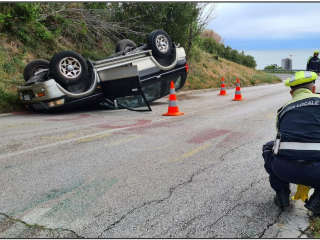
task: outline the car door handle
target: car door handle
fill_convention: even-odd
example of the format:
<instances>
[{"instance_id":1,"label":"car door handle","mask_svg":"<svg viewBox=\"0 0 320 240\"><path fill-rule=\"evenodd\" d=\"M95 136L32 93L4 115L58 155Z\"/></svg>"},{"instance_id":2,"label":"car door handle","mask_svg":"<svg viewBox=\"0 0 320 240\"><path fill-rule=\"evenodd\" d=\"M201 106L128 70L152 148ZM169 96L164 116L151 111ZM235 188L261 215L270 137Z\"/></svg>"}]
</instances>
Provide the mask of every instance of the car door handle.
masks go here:
<instances>
[{"instance_id":1,"label":"car door handle","mask_svg":"<svg viewBox=\"0 0 320 240\"><path fill-rule=\"evenodd\" d=\"M162 75L158 75L157 78L160 78L161 76Z\"/></svg>"}]
</instances>

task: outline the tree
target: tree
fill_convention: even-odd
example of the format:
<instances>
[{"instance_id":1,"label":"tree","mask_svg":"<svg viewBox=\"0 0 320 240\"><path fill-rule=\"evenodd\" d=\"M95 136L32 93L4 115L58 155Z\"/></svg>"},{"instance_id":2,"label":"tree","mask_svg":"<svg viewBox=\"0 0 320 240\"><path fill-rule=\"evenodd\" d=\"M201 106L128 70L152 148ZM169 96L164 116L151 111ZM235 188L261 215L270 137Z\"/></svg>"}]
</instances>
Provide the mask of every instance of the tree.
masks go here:
<instances>
[{"instance_id":1,"label":"tree","mask_svg":"<svg viewBox=\"0 0 320 240\"><path fill-rule=\"evenodd\" d=\"M204 37L208 37L214 39L217 43L224 44L224 39L222 39L222 37L218 34L212 30L210 29L206 29L201 33L201 37L206 38Z\"/></svg>"},{"instance_id":2,"label":"tree","mask_svg":"<svg viewBox=\"0 0 320 240\"><path fill-rule=\"evenodd\" d=\"M282 69L282 67L281 67L276 64L271 64L267 65L264 69Z\"/></svg>"},{"instance_id":3,"label":"tree","mask_svg":"<svg viewBox=\"0 0 320 240\"><path fill-rule=\"evenodd\" d=\"M116 9L114 16L114 21L123 21L129 18L135 18L140 22L133 26L133 29L137 31L144 32L144 36L140 36L129 34L125 36L136 42L145 42L148 34L149 33L154 30L159 29L166 31L169 35L173 42L180 43L183 48L187 46L189 34L189 25L197 20L198 12L193 9L198 3L186 2L125 2L123 3L114 3L110 4Z\"/></svg>"},{"instance_id":4,"label":"tree","mask_svg":"<svg viewBox=\"0 0 320 240\"><path fill-rule=\"evenodd\" d=\"M114 21L114 15L116 10L121 11L121 9L115 9L113 4L107 3L54 3L48 2L50 3L42 3L42 10L40 16L37 20L44 23L49 28L54 30L61 29L65 34L77 39L84 38L93 43L99 43L99 39L111 39L115 42L119 41L125 34L142 35L145 33L134 30L132 29L139 21L133 17L120 21Z\"/></svg>"},{"instance_id":5,"label":"tree","mask_svg":"<svg viewBox=\"0 0 320 240\"><path fill-rule=\"evenodd\" d=\"M231 58L231 54L232 48L231 47L227 45L224 49L223 57L228 60L229 60L233 59Z\"/></svg>"},{"instance_id":6,"label":"tree","mask_svg":"<svg viewBox=\"0 0 320 240\"><path fill-rule=\"evenodd\" d=\"M255 68L257 65L255 60L253 56L249 55L246 55L243 62L243 65L251 68Z\"/></svg>"},{"instance_id":7,"label":"tree","mask_svg":"<svg viewBox=\"0 0 320 240\"><path fill-rule=\"evenodd\" d=\"M23 24L34 21L38 16L39 14L40 7L40 3L1 3L0 6L0 30L11 31L11 28L15 25L19 24Z\"/></svg>"},{"instance_id":8,"label":"tree","mask_svg":"<svg viewBox=\"0 0 320 240\"><path fill-rule=\"evenodd\" d=\"M214 14L214 9L215 11L216 4L212 3L197 3L192 6L192 14L193 18L190 19L189 26L189 30L188 43L186 47L185 45L187 59L188 59L192 44L195 38L200 35L207 26L210 21L216 18Z\"/></svg>"},{"instance_id":9,"label":"tree","mask_svg":"<svg viewBox=\"0 0 320 240\"><path fill-rule=\"evenodd\" d=\"M240 56L238 55L240 55L238 51L234 49L232 49L230 55L231 59L230 60L236 63L241 64L240 61Z\"/></svg>"}]
</instances>

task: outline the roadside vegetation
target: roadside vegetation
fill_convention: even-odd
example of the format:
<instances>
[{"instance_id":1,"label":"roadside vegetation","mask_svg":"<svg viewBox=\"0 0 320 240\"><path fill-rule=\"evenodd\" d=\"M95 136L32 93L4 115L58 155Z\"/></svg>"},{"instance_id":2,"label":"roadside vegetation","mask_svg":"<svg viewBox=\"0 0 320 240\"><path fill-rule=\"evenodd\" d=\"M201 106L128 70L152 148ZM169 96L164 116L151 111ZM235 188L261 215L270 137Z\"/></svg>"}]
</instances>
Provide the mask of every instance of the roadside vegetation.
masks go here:
<instances>
[{"instance_id":1,"label":"roadside vegetation","mask_svg":"<svg viewBox=\"0 0 320 240\"><path fill-rule=\"evenodd\" d=\"M256 63L253 57L233 49L229 46L225 46L223 38L213 31L205 29L208 23L215 18L215 4L211 3L183 2L114 2L110 3L102 2L77 3L73 2L30 2L26 3L20 2L1 2L0 7L0 113L23 110L15 88L24 82L22 74L25 66L29 61L40 58L50 60L54 53L64 50L72 50L78 52L85 58L92 60L101 60L114 53L115 46L118 41L125 38L131 39L138 44L145 42L148 34L155 29L161 29L166 31L174 42L178 43L185 48L189 67L189 73L184 90L212 88L220 88L221 78L225 78L226 87L235 87L236 78L240 78L241 86L252 86L260 84L268 84L282 82L279 78L261 71L255 70ZM320 237L320 222L319 217L312 225L316 237Z\"/></svg>"},{"instance_id":2,"label":"roadside vegetation","mask_svg":"<svg viewBox=\"0 0 320 240\"><path fill-rule=\"evenodd\" d=\"M173 41L185 48L190 71L184 90L211 88L220 88L221 78L225 78L227 88L235 86L236 78L240 78L241 86L251 86L264 83L272 83L279 82L278 78L260 71L255 70L256 63L253 57L233 49L229 46L225 46L223 38L213 31L205 29L208 23L216 17L214 11L216 5L212 3L181 2L167 2L163 3L157 2L148 3L144 2L110 3L101 2L81 3L70 2L48 3L19 3L0 3L0 113L23 110L17 94L17 87L25 82L22 75L25 66L29 61L40 58L50 60L55 53L64 50L73 50L83 55L85 59L96 60L101 60L114 53L115 46L118 41L125 38L131 39L138 44L146 42L147 34L156 29L163 29L169 34Z\"/></svg>"},{"instance_id":3,"label":"roadside vegetation","mask_svg":"<svg viewBox=\"0 0 320 240\"><path fill-rule=\"evenodd\" d=\"M268 65L264 68L265 73L266 72L271 73L285 73L294 74L295 72L296 71L289 70L285 70L281 67L276 64L270 64Z\"/></svg>"},{"instance_id":4,"label":"roadside vegetation","mask_svg":"<svg viewBox=\"0 0 320 240\"><path fill-rule=\"evenodd\" d=\"M235 63L220 57L216 58L216 55L203 51L199 47L195 46L192 50L190 55L189 66L189 72L187 80L183 90L205 89L210 88L220 88L221 84L222 77L224 77L226 87L235 87L237 78L239 78L241 86L253 86L261 84L267 84L278 83L282 81L274 75L266 73L262 71L258 71L253 68L251 68Z\"/></svg>"},{"instance_id":5,"label":"roadside vegetation","mask_svg":"<svg viewBox=\"0 0 320 240\"><path fill-rule=\"evenodd\" d=\"M312 221L310 226L309 228L313 235L312 237L315 238L320 238L320 217L318 217L316 218Z\"/></svg>"}]
</instances>

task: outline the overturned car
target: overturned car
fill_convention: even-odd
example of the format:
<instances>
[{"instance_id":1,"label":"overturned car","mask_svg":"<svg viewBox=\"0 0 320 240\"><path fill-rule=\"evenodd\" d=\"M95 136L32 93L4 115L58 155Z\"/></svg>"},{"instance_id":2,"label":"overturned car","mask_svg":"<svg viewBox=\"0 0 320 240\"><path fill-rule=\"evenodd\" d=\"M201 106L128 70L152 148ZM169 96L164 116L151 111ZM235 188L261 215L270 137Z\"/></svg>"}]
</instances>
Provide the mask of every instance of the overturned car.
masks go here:
<instances>
[{"instance_id":1,"label":"overturned car","mask_svg":"<svg viewBox=\"0 0 320 240\"><path fill-rule=\"evenodd\" d=\"M26 82L23 86L18 86L19 97L28 109L36 111L50 111L60 109L66 109L75 108L81 106L100 103L116 108L126 108L130 110L142 111L151 110L149 103L167 95L170 93L170 82L173 81L177 90L181 89L184 85L187 77L188 68L184 49L172 42L169 36L165 31L159 30L155 30L148 35L148 43L137 46L132 40L126 39L119 42L116 47L116 53L106 59L98 61L85 60L80 54L72 51L63 51L56 54L49 61L42 59L37 59L30 62L26 65L23 75Z\"/></svg>"}]
</instances>

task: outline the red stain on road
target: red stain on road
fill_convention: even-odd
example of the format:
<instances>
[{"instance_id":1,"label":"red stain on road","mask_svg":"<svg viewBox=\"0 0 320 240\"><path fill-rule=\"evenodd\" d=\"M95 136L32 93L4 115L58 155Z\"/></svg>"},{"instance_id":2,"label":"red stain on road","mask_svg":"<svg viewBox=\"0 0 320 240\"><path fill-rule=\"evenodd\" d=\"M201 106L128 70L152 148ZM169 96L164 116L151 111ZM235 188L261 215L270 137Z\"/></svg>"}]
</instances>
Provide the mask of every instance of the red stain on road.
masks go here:
<instances>
[{"instance_id":1,"label":"red stain on road","mask_svg":"<svg viewBox=\"0 0 320 240\"><path fill-rule=\"evenodd\" d=\"M228 135L225 139L215 146L218 147L225 147L223 148L234 146L234 144L238 143L242 143L244 140L248 139L249 135L245 133L239 132L232 132L232 133Z\"/></svg>"},{"instance_id":2,"label":"red stain on road","mask_svg":"<svg viewBox=\"0 0 320 240\"><path fill-rule=\"evenodd\" d=\"M75 117L69 118L59 118L61 119L56 118L44 119L46 121L70 121L81 120L85 118L91 117L91 114L83 114Z\"/></svg>"},{"instance_id":3,"label":"red stain on road","mask_svg":"<svg viewBox=\"0 0 320 240\"><path fill-rule=\"evenodd\" d=\"M178 127L176 123L170 122L160 122L158 123L154 123L146 125L139 126L132 128L124 130L127 132L140 134L155 135L159 135L162 133L151 133L147 131L150 130L158 128L163 128Z\"/></svg>"},{"instance_id":4,"label":"red stain on road","mask_svg":"<svg viewBox=\"0 0 320 240\"><path fill-rule=\"evenodd\" d=\"M194 137L188 140L187 143L203 143L207 141L218 137L222 135L230 133L232 131L224 130L211 129L207 129L199 133Z\"/></svg>"},{"instance_id":5,"label":"red stain on road","mask_svg":"<svg viewBox=\"0 0 320 240\"><path fill-rule=\"evenodd\" d=\"M124 128L129 127L142 126L148 124L152 122L151 120L141 119L139 120L136 121L138 122L131 124L123 125L113 126L109 124L103 124L96 126L99 128L113 129L118 128Z\"/></svg>"},{"instance_id":6,"label":"red stain on road","mask_svg":"<svg viewBox=\"0 0 320 240\"><path fill-rule=\"evenodd\" d=\"M12 114L24 115L35 114L35 112L29 111L22 111L20 112L12 112Z\"/></svg>"}]
</instances>

